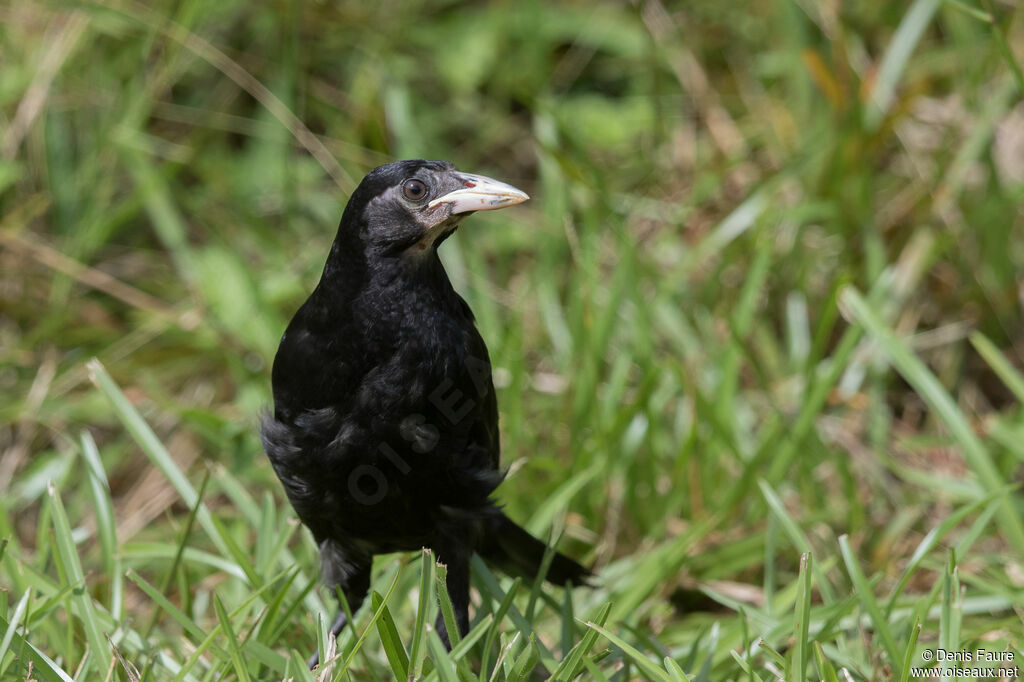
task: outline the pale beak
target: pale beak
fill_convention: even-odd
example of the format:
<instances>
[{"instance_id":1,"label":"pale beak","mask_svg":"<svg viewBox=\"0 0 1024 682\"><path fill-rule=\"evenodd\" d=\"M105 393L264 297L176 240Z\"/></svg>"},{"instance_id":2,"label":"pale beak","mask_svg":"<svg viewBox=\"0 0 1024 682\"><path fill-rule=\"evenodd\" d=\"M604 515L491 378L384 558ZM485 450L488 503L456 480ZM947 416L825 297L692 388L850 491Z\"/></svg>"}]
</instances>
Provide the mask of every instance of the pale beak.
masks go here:
<instances>
[{"instance_id":1,"label":"pale beak","mask_svg":"<svg viewBox=\"0 0 1024 682\"><path fill-rule=\"evenodd\" d=\"M428 205L428 209L432 209L439 205L447 203L451 205L451 215L475 211L498 209L520 203L530 199L526 193L512 186L485 176L465 173L458 173L465 187L459 189L432 200Z\"/></svg>"}]
</instances>

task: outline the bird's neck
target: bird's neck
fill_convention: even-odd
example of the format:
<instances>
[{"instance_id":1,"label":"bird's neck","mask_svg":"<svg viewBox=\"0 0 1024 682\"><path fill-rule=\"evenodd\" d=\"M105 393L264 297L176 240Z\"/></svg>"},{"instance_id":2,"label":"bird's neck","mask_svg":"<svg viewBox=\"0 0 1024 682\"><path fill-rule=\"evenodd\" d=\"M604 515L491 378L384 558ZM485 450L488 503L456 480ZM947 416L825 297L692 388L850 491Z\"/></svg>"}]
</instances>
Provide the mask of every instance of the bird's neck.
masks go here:
<instances>
[{"instance_id":1,"label":"bird's neck","mask_svg":"<svg viewBox=\"0 0 1024 682\"><path fill-rule=\"evenodd\" d=\"M403 310L407 313L443 313L457 311L460 300L435 250L430 248L427 253L403 254L376 262L363 294L380 309Z\"/></svg>"},{"instance_id":2,"label":"bird's neck","mask_svg":"<svg viewBox=\"0 0 1024 682\"><path fill-rule=\"evenodd\" d=\"M374 319L366 320L376 327L381 324L400 323L410 317L425 314L443 314L464 315L465 304L455 290L435 250L431 248L425 253L403 253L387 255L344 253L336 242L321 279L311 298L316 300L317 307L328 313L325 318L343 321L362 315L370 315Z\"/></svg>"}]
</instances>

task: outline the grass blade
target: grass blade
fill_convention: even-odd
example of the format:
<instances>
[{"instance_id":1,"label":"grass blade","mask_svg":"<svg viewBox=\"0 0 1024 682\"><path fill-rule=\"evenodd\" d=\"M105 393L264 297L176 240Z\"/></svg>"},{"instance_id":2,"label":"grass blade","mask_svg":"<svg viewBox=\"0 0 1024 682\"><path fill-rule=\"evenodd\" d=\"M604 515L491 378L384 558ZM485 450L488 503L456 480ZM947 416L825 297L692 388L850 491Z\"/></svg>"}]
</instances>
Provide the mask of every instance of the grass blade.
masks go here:
<instances>
[{"instance_id":1,"label":"grass blade","mask_svg":"<svg viewBox=\"0 0 1024 682\"><path fill-rule=\"evenodd\" d=\"M348 670L354 660L355 656L361 649L370 632L374 630L386 607L393 594L400 577L400 573L396 573L389 587L379 605L374 611L369 623L350 650L343 664L337 674L338 677Z\"/></svg>"},{"instance_id":2,"label":"grass blade","mask_svg":"<svg viewBox=\"0 0 1024 682\"><path fill-rule=\"evenodd\" d=\"M865 116L865 124L869 130L877 129L885 115L889 112L894 99L898 83L910 57L940 4L942 0L915 0L908 11L904 15L884 55L879 71L868 98L869 103Z\"/></svg>"},{"instance_id":3,"label":"grass blade","mask_svg":"<svg viewBox=\"0 0 1024 682\"><path fill-rule=\"evenodd\" d=\"M907 344L886 326L856 290L849 286L841 297L844 306L851 316L871 334L899 372L946 425L962 449L965 458L981 484L989 494L1003 491L1010 482L1003 479L985 447L970 425L966 417L940 383L919 358L911 352ZM1024 554L1024 524L1008 492L1000 496L1000 503L997 520L1008 541L1019 554Z\"/></svg>"},{"instance_id":4,"label":"grass blade","mask_svg":"<svg viewBox=\"0 0 1024 682\"><path fill-rule=\"evenodd\" d=\"M582 660L592 649L598 638L598 633L594 628L589 628L580 641L561 662L552 675L552 682L567 682L577 675L582 665ZM604 626L613 605L609 602L601 606L590 621L600 626Z\"/></svg>"},{"instance_id":5,"label":"grass blade","mask_svg":"<svg viewBox=\"0 0 1024 682\"><path fill-rule=\"evenodd\" d=\"M94 668L97 675L105 675L111 664L113 656L105 636L93 601L89 593L68 519L56 488L51 484L48 489L52 512L54 540L59 556L67 575L68 583L76 586L72 593L72 600L76 605L79 617L82 621L95 663Z\"/></svg>"},{"instance_id":6,"label":"grass blade","mask_svg":"<svg viewBox=\"0 0 1024 682\"><path fill-rule=\"evenodd\" d=\"M511 682L523 682L533 671L539 659L539 653L532 635L525 648L516 660L512 667L512 671L505 680Z\"/></svg>"},{"instance_id":7,"label":"grass blade","mask_svg":"<svg viewBox=\"0 0 1024 682\"><path fill-rule=\"evenodd\" d=\"M795 668L794 679L803 682L807 679L807 662L809 651L809 629L812 582L811 578L813 557L809 552L801 555L797 589L797 599L795 612L794 633L794 639L795 643L793 657Z\"/></svg>"},{"instance_id":8,"label":"grass blade","mask_svg":"<svg viewBox=\"0 0 1024 682\"><path fill-rule=\"evenodd\" d=\"M622 650L635 664L649 676L660 682L671 682L667 673L655 664L645 655L627 642L613 633L598 625L592 622L585 622L586 626L596 631Z\"/></svg>"},{"instance_id":9,"label":"grass blade","mask_svg":"<svg viewBox=\"0 0 1024 682\"><path fill-rule=\"evenodd\" d=\"M129 570L125 576L134 583L161 609L169 615L196 641L201 641L207 636L192 619L169 601L163 593L133 570Z\"/></svg>"},{"instance_id":10,"label":"grass blade","mask_svg":"<svg viewBox=\"0 0 1024 682\"><path fill-rule=\"evenodd\" d=\"M2 674L4 669L2 663L12 641L16 635L16 631L21 624L21 620L24 616L33 590L29 588L19 601L13 613L9 616L10 620L6 627L3 638L0 641L0 674ZM7 615L6 609L0 616L3 617Z\"/></svg>"},{"instance_id":11,"label":"grass blade","mask_svg":"<svg viewBox=\"0 0 1024 682\"><path fill-rule=\"evenodd\" d=\"M221 629L227 640L229 657L237 675L244 682L248 682L251 678L240 647L231 624L230 619L219 597L220 596L214 595L214 604L216 612Z\"/></svg>"},{"instance_id":12,"label":"grass blade","mask_svg":"<svg viewBox=\"0 0 1024 682\"><path fill-rule=\"evenodd\" d=\"M123 575L116 533L116 525L108 481L94 440L88 430L83 430L80 437L81 451L86 465L88 482L96 517L96 525L101 548L105 574L110 577L110 612L116 619L121 616L123 597Z\"/></svg>"},{"instance_id":13,"label":"grass blade","mask_svg":"<svg viewBox=\"0 0 1024 682\"><path fill-rule=\"evenodd\" d=\"M1014 367L1000 350L984 335L980 332L975 331L970 335L969 340L974 348L1013 394L1019 403L1024 404L1024 376Z\"/></svg>"},{"instance_id":14,"label":"grass blade","mask_svg":"<svg viewBox=\"0 0 1024 682\"><path fill-rule=\"evenodd\" d=\"M942 597L939 628L939 648L948 652L963 651L960 635L963 602L960 583L956 552L951 548L943 576L942 589ZM953 671L958 667L956 662L949 657L944 657L941 663L942 676L946 678L956 673L947 673L946 670Z\"/></svg>"},{"instance_id":15,"label":"grass blade","mask_svg":"<svg viewBox=\"0 0 1024 682\"><path fill-rule=\"evenodd\" d=\"M431 658L435 665L434 669L438 674L442 682L459 682L455 664L451 659L449 653L445 648L439 636L433 627L427 626L425 638L430 652Z\"/></svg>"},{"instance_id":16,"label":"grass blade","mask_svg":"<svg viewBox=\"0 0 1024 682\"><path fill-rule=\"evenodd\" d=\"M461 639L456 622L452 604L447 588L447 568L445 564L440 563L436 563L435 569L436 573L436 586L441 612L448 634L450 643L453 647L458 645Z\"/></svg>"},{"instance_id":17,"label":"grass blade","mask_svg":"<svg viewBox=\"0 0 1024 682\"><path fill-rule=\"evenodd\" d=\"M426 645L427 625L433 603L434 573L436 563L431 550L425 549L422 554L420 587L418 605L412 641L410 648L410 672L413 677L417 678L422 675L423 663L426 653Z\"/></svg>"},{"instance_id":18,"label":"grass blade","mask_svg":"<svg viewBox=\"0 0 1024 682\"><path fill-rule=\"evenodd\" d=\"M902 657L882 611L874 597L871 586L861 570L859 563L850 546L848 536L842 535L839 539L841 553L854 588L876 634L881 638L883 646L890 660L890 665L896 667L902 664Z\"/></svg>"},{"instance_id":19,"label":"grass blade","mask_svg":"<svg viewBox=\"0 0 1024 682\"><path fill-rule=\"evenodd\" d=\"M914 663L914 657L916 646L921 630L921 624L919 619L915 619L914 623L911 629L910 634L903 661L903 670L900 678L900 682L908 682L910 678L911 669Z\"/></svg>"},{"instance_id":20,"label":"grass blade","mask_svg":"<svg viewBox=\"0 0 1024 682\"><path fill-rule=\"evenodd\" d=\"M50 658L29 642L21 635L16 632L16 627L13 622L9 622L0 615L0 628L12 633L11 641L22 656L32 661L34 677L41 682L73 682L73 678Z\"/></svg>"},{"instance_id":21,"label":"grass blade","mask_svg":"<svg viewBox=\"0 0 1024 682\"><path fill-rule=\"evenodd\" d=\"M507 591L494 614L494 618L488 631L485 642L480 671L480 678L481 682L486 679L490 652L500 632L500 625L506 614L512 606L512 602L522 583L522 578L517 577L513 582Z\"/></svg>"},{"instance_id":22,"label":"grass blade","mask_svg":"<svg viewBox=\"0 0 1024 682\"><path fill-rule=\"evenodd\" d=\"M404 680L408 678L409 662L409 657L401 640L394 619L379 593L374 590L371 594L371 604L375 611L380 610L381 616L377 623L377 630L386 656L397 679Z\"/></svg>"},{"instance_id":23,"label":"grass blade","mask_svg":"<svg viewBox=\"0 0 1024 682\"><path fill-rule=\"evenodd\" d=\"M119 419L153 464L158 467L175 489L189 508L198 506L197 516L202 526L223 556L231 556L232 552L229 544L221 534L221 530L215 523L206 506L201 504L198 493L156 435L113 380L98 359L94 358L87 364L91 380L110 403Z\"/></svg>"}]
</instances>

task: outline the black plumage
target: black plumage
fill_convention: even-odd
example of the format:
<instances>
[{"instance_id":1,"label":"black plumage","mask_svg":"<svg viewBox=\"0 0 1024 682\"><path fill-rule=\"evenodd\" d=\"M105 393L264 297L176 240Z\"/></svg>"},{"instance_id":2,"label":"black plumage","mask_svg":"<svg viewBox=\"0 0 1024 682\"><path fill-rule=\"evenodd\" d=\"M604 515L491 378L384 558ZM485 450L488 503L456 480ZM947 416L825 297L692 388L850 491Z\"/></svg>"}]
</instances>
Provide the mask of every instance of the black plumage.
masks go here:
<instances>
[{"instance_id":1,"label":"black plumage","mask_svg":"<svg viewBox=\"0 0 1024 682\"><path fill-rule=\"evenodd\" d=\"M458 172L450 163L415 160L392 163L369 172L349 200L319 283L288 325L273 365L274 414L262 424L263 444L295 510L320 547L324 584L342 590L354 613L368 592L372 557L376 554L430 547L448 568L447 582L460 632L468 631L469 565L473 551L508 573L535 578L547 547L505 516L490 497L504 476L499 466L498 412L488 353L467 303L453 289L436 251L468 213L516 204L528 198L522 191L485 177ZM545 577L556 584L583 583L589 571L557 552ZM346 623L341 611L332 628L336 634ZM447 644L447 632L440 616L436 627Z\"/></svg>"}]
</instances>

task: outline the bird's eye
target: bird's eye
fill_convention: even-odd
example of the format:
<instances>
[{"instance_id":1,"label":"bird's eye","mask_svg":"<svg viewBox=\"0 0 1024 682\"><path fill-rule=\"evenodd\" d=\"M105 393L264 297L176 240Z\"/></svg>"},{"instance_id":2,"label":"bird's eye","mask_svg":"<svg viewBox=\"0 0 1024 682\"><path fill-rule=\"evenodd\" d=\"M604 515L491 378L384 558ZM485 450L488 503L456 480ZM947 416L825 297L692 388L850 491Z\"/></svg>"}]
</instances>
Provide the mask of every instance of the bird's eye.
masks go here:
<instances>
[{"instance_id":1,"label":"bird's eye","mask_svg":"<svg viewBox=\"0 0 1024 682\"><path fill-rule=\"evenodd\" d=\"M418 201L423 199L427 193L427 186L422 181L415 179L409 179L404 182L402 189L403 194L405 198L411 201Z\"/></svg>"}]
</instances>

